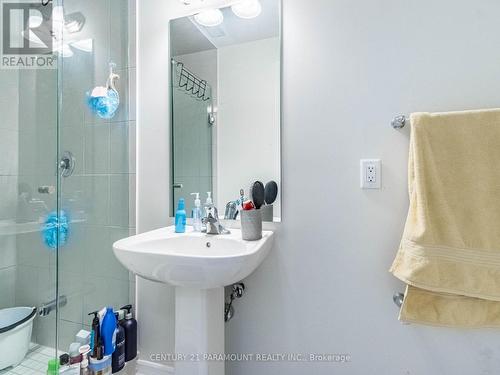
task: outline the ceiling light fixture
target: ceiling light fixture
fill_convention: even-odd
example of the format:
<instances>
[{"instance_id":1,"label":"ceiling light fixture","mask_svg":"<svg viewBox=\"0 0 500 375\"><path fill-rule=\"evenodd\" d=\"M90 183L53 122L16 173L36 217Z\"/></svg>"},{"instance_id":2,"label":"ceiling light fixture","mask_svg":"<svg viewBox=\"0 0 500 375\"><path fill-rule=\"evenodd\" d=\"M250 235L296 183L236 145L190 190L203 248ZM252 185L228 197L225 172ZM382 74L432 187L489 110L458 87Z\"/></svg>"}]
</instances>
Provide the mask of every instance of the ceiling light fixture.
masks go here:
<instances>
[{"instance_id":1,"label":"ceiling light fixture","mask_svg":"<svg viewBox=\"0 0 500 375\"><path fill-rule=\"evenodd\" d=\"M233 5L232 5L231 9L235 15L241 18L246 19L251 19L256 17L260 15L262 11L262 6L259 0L243 0Z\"/></svg>"},{"instance_id":2,"label":"ceiling light fixture","mask_svg":"<svg viewBox=\"0 0 500 375\"><path fill-rule=\"evenodd\" d=\"M224 18L222 12L218 9L207 9L195 15L194 18L196 22L203 26L209 27L213 27L219 25L223 22Z\"/></svg>"}]
</instances>

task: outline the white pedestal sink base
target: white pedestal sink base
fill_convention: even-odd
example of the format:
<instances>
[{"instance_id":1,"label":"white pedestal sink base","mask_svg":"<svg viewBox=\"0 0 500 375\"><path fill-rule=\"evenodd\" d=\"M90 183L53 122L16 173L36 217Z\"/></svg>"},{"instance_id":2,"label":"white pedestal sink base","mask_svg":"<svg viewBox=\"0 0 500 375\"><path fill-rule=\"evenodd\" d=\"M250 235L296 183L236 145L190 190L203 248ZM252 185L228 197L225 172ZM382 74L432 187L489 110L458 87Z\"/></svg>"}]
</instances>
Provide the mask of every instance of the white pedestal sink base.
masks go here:
<instances>
[{"instance_id":1,"label":"white pedestal sink base","mask_svg":"<svg viewBox=\"0 0 500 375\"><path fill-rule=\"evenodd\" d=\"M224 341L224 288L206 289L206 290L183 287L176 287L175 294L175 350L177 355L183 358L175 363L175 375L224 375L224 361L206 361L206 355L221 355L225 352Z\"/></svg>"}]
</instances>

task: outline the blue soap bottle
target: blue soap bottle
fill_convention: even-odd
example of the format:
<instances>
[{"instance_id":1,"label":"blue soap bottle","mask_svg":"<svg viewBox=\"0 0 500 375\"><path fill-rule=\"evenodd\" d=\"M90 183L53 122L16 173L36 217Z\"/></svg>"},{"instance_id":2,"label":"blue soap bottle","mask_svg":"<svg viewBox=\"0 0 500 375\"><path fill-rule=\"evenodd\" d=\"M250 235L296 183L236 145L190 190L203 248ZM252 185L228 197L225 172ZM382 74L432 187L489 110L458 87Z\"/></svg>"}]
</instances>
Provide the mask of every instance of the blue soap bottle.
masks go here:
<instances>
[{"instance_id":1,"label":"blue soap bottle","mask_svg":"<svg viewBox=\"0 0 500 375\"><path fill-rule=\"evenodd\" d=\"M179 198L177 210L175 216L175 232L178 233L184 233L186 229L186 219L185 202L183 198Z\"/></svg>"}]
</instances>

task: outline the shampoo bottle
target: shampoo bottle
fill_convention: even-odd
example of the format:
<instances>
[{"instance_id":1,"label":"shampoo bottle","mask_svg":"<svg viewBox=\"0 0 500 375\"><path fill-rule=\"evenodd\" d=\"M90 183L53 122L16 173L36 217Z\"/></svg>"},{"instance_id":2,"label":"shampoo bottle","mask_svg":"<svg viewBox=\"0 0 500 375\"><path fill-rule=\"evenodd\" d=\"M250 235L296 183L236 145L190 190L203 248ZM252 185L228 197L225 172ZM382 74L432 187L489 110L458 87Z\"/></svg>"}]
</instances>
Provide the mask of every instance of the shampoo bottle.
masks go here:
<instances>
[{"instance_id":1,"label":"shampoo bottle","mask_svg":"<svg viewBox=\"0 0 500 375\"><path fill-rule=\"evenodd\" d=\"M132 305L127 305L120 308L127 311L124 319L120 323L124 329L125 333L125 361L127 362L133 359L137 356L137 321L133 317L132 312L131 314Z\"/></svg>"},{"instance_id":2,"label":"shampoo bottle","mask_svg":"<svg viewBox=\"0 0 500 375\"><path fill-rule=\"evenodd\" d=\"M192 193L190 194L195 196L194 207L192 210L193 228L195 232L201 232L202 228L202 218L201 205L201 201L199 197L199 193Z\"/></svg>"},{"instance_id":3,"label":"shampoo bottle","mask_svg":"<svg viewBox=\"0 0 500 375\"><path fill-rule=\"evenodd\" d=\"M125 365L125 334L124 329L119 323L119 321L124 318L120 316L119 317L119 313L115 313L116 321L116 344L114 353L112 355L112 373L115 373L121 370ZM121 309L120 312L122 314L125 312Z\"/></svg>"},{"instance_id":4,"label":"shampoo bottle","mask_svg":"<svg viewBox=\"0 0 500 375\"><path fill-rule=\"evenodd\" d=\"M112 355L115 350L116 340L116 326L117 324L115 315L112 307L107 307L106 312L103 318L101 328L101 335L104 347L104 356Z\"/></svg>"},{"instance_id":5,"label":"shampoo bottle","mask_svg":"<svg viewBox=\"0 0 500 375\"><path fill-rule=\"evenodd\" d=\"M175 232L178 233L184 233L186 228L186 219L185 202L183 198L180 198L178 202L178 207L175 216Z\"/></svg>"}]
</instances>

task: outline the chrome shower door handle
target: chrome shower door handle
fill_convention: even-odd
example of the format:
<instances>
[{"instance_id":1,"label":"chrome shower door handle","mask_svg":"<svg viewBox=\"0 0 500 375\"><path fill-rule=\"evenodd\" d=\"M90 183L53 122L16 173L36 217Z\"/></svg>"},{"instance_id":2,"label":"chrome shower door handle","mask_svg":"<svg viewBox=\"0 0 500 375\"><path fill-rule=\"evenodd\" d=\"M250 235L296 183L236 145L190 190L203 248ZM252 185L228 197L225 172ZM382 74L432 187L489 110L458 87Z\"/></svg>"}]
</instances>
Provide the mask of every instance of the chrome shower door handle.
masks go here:
<instances>
[{"instance_id":1,"label":"chrome shower door handle","mask_svg":"<svg viewBox=\"0 0 500 375\"><path fill-rule=\"evenodd\" d=\"M72 153L68 151L63 152L63 153L59 162L59 168L61 172L61 176L64 177L68 177L72 175L75 167L76 161Z\"/></svg>"},{"instance_id":2,"label":"chrome shower door handle","mask_svg":"<svg viewBox=\"0 0 500 375\"><path fill-rule=\"evenodd\" d=\"M183 188L183 184L181 183L175 183L171 186L175 189L181 189Z\"/></svg>"}]
</instances>

